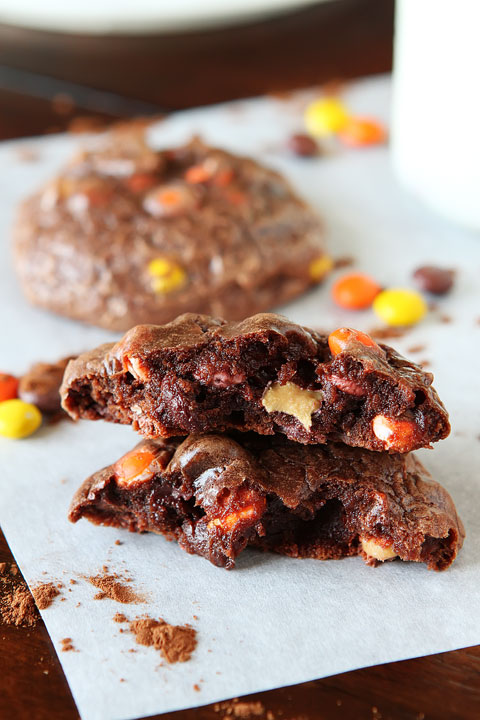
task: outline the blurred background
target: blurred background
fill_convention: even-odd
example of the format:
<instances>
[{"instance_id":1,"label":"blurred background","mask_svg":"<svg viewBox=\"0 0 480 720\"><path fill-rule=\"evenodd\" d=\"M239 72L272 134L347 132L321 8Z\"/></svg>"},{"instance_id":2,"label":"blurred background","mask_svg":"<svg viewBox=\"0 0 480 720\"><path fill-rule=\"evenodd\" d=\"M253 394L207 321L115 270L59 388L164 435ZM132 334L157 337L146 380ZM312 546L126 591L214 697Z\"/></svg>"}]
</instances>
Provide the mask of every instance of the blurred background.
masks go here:
<instances>
[{"instance_id":1,"label":"blurred background","mask_svg":"<svg viewBox=\"0 0 480 720\"><path fill-rule=\"evenodd\" d=\"M76 132L100 128L112 120L137 115L156 115L184 108L266 93L283 93L297 88L389 71L392 64L394 1L387 0L178 0L174 3L148 0L132 2L84 0L80 3L30 0L0 0L0 139L57 132L67 129Z\"/></svg>"}]
</instances>

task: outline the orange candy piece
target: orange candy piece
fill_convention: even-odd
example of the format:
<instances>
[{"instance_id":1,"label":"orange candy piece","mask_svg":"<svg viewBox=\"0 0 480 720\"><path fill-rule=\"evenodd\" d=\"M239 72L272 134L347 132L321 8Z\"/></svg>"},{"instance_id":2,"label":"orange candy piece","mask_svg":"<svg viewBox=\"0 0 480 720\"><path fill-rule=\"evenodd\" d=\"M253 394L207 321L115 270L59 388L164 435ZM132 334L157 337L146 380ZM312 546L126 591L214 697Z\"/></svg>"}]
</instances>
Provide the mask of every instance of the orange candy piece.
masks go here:
<instances>
[{"instance_id":1,"label":"orange candy piece","mask_svg":"<svg viewBox=\"0 0 480 720\"><path fill-rule=\"evenodd\" d=\"M18 379L14 376L9 374L4 373L0 373L0 402L17 398L18 383Z\"/></svg>"},{"instance_id":2,"label":"orange candy piece","mask_svg":"<svg viewBox=\"0 0 480 720\"><path fill-rule=\"evenodd\" d=\"M153 476L153 472L146 473L144 477L141 477L149 467L155 458L155 454L148 449L144 448L139 450L134 450L126 454L116 462L114 469L117 482L120 485L127 486L139 480L144 481L148 480Z\"/></svg>"},{"instance_id":3,"label":"orange candy piece","mask_svg":"<svg viewBox=\"0 0 480 720\"><path fill-rule=\"evenodd\" d=\"M206 182L211 178L211 172L203 165L194 165L187 169L185 173L185 180L189 183L194 184L198 184Z\"/></svg>"},{"instance_id":4,"label":"orange candy piece","mask_svg":"<svg viewBox=\"0 0 480 720\"><path fill-rule=\"evenodd\" d=\"M368 308L372 303L376 296L380 293L382 289L374 279L367 275L362 273L350 273L338 279L333 286L331 291L334 302L342 308L353 310L358 310Z\"/></svg>"},{"instance_id":5,"label":"orange candy piece","mask_svg":"<svg viewBox=\"0 0 480 720\"><path fill-rule=\"evenodd\" d=\"M252 506L230 513L222 518L216 518L208 523L208 527L216 526L225 531L229 531L233 529L233 527L243 520L255 517L257 513L254 507Z\"/></svg>"},{"instance_id":6,"label":"orange candy piece","mask_svg":"<svg viewBox=\"0 0 480 720\"><path fill-rule=\"evenodd\" d=\"M375 436L384 443L385 449L400 452L406 452L410 450L415 439L415 435L417 430L416 425L409 420L389 418L383 415L377 415L373 420L372 425Z\"/></svg>"},{"instance_id":7,"label":"orange candy piece","mask_svg":"<svg viewBox=\"0 0 480 720\"><path fill-rule=\"evenodd\" d=\"M384 143L387 137L386 131L383 125L377 121L371 118L361 117L350 117L346 124L338 134L342 142L346 145L352 147L361 147L374 145Z\"/></svg>"},{"instance_id":8,"label":"orange candy piece","mask_svg":"<svg viewBox=\"0 0 480 720\"><path fill-rule=\"evenodd\" d=\"M349 328L339 328L330 334L328 340L329 347L333 356L343 352L352 341L361 343L367 347L371 347L376 349L380 349L376 342L368 335L360 331Z\"/></svg>"}]
</instances>

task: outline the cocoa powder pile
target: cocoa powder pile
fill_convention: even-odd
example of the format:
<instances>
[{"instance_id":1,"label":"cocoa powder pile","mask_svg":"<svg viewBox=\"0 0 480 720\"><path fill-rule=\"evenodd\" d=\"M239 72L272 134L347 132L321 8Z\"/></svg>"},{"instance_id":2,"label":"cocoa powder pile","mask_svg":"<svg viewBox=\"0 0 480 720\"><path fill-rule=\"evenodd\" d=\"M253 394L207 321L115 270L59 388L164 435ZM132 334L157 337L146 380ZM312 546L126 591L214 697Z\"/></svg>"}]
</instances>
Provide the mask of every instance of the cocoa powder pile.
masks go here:
<instances>
[{"instance_id":1,"label":"cocoa powder pile","mask_svg":"<svg viewBox=\"0 0 480 720\"><path fill-rule=\"evenodd\" d=\"M188 625L180 626L171 625L161 618L157 620L146 616L129 622L129 630L133 633L137 644L152 647L159 651L168 663L185 662L189 660L197 645L196 630ZM117 613L113 618L115 622L128 622L128 619L123 614Z\"/></svg>"},{"instance_id":2,"label":"cocoa powder pile","mask_svg":"<svg viewBox=\"0 0 480 720\"><path fill-rule=\"evenodd\" d=\"M36 624L38 617L38 612L35 606L34 600L15 563L10 563L2 562L0 565L0 619L3 624L27 627L32 627Z\"/></svg>"},{"instance_id":3,"label":"cocoa powder pile","mask_svg":"<svg viewBox=\"0 0 480 720\"><path fill-rule=\"evenodd\" d=\"M94 597L96 600L108 598L123 604L140 603L145 602L145 598L141 595L137 593L130 587L116 574L99 574L99 575L88 577L87 580L100 591Z\"/></svg>"},{"instance_id":4,"label":"cocoa powder pile","mask_svg":"<svg viewBox=\"0 0 480 720\"><path fill-rule=\"evenodd\" d=\"M72 651L76 651L71 638L63 638L61 641L61 651L64 652Z\"/></svg>"},{"instance_id":5,"label":"cocoa powder pile","mask_svg":"<svg viewBox=\"0 0 480 720\"><path fill-rule=\"evenodd\" d=\"M60 591L56 585L52 582L47 582L38 584L32 588L32 593L37 607L42 610L48 608L56 597L60 595Z\"/></svg>"}]
</instances>

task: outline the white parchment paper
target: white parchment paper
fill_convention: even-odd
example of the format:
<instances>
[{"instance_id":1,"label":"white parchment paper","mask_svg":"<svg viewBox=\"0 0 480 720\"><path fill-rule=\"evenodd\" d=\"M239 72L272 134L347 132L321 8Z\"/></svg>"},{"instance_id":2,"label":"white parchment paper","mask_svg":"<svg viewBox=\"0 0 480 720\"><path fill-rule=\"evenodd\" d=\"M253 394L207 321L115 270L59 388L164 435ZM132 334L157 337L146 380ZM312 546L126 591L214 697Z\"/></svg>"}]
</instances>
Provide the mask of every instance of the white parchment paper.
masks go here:
<instances>
[{"instance_id":1,"label":"white parchment paper","mask_svg":"<svg viewBox=\"0 0 480 720\"><path fill-rule=\"evenodd\" d=\"M390 171L387 149L338 150L323 158L308 160L293 158L281 146L288 134L301 128L301 106L306 94L284 101L269 98L180 114L155 128L154 139L160 145L185 138L194 130L208 140L236 151L249 153L284 172L325 217L329 247L334 256L355 255L358 268L371 272L384 284L407 285L412 270L425 261L458 268L456 288L426 320L394 344L408 356L408 348L420 344L426 349L412 359L429 361L436 377L435 385L451 413L453 433L446 441L418 454L433 474L452 494L468 531L465 546L452 569L438 575L420 566L394 562L371 570L358 557L335 562L290 559L247 551L232 572L220 570L159 537L95 527L84 520L73 527L65 517L72 494L84 478L131 448L138 439L130 429L98 422L64 423L44 428L23 442L0 439L0 521L15 556L29 584L52 578L65 582L64 601L57 600L42 614L56 649L63 637L71 637L77 651L58 654L83 720L119 720L188 707L376 664L480 643L479 582L480 533L479 516L480 421L478 404L480 336L480 238L437 219L398 187ZM54 137L27 142L40 153L37 163L19 160L17 142L0 147L0 318L2 330L0 368L20 373L33 361L84 350L114 336L28 307L17 286L10 262L10 228L17 202L55 171L78 144L77 137ZM198 631L199 645L190 663L160 666L160 656L154 649L139 646L111 620L118 610L131 619L143 612L179 625L189 621ZM334 308L329 298L329 283L283 309L292 319L328 329L346 323L366 330L379 324L369 311L353 315ZM105 563L115 572L129 571L148 601L138 606L122 606L110 600L94 601L95 589L82 577L98 572ZM358 83L350 88L347 97L355 110L388 119L389 79L381 78ZM442 312L452 317L451 324L439 321Z\"/></svg>"}]
</instances>

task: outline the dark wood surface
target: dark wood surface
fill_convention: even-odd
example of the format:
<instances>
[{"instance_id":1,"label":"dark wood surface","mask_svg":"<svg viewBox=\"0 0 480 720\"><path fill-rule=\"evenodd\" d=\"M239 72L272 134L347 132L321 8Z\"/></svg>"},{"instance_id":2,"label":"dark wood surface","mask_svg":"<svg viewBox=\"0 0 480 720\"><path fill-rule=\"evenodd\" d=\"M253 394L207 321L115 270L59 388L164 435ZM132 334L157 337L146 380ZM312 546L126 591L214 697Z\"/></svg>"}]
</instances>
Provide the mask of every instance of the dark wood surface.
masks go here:
<instances>
[{"instance_id":1,"label":"dark wood surface","mask_svg":"<svg viewBox=\"0 0 480 720\"><path fill-rule=\"evenodd\" d=\"M279 92L335 80L388 71L391 67L393 24L393 0L340 0L251 25L181 35L107 38L66 36L25 30L0 25L0 139L100 126L112 120L137 114L148 115L186 107L270 92ZM244 700L259 701L280 720L326 720L477 720L480 716L480 646L424 658L379 666L251 696ZM0 720L74 720L79 717L56 655L41 619L34 628L0 627ZM217 720L226 714L212 705L162 716L165 720ZM13 560L7 544L0 532L0 562Z\"/></svg>"}]
</instances>

